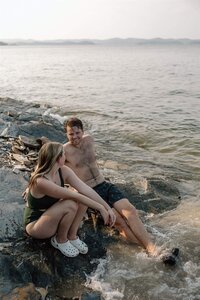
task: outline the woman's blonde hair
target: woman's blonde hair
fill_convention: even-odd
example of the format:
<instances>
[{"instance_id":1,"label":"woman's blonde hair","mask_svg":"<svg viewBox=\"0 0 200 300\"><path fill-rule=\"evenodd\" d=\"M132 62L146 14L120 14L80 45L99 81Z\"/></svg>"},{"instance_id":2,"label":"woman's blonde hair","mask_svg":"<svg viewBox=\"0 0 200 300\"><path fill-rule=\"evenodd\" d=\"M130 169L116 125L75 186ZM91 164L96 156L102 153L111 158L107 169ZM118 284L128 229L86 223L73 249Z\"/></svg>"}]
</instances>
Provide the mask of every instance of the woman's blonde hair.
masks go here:
<instances>
[{"instance_id":1,"label":"woman's blonde hair","mask_svg":"<svg viewBox=\"0 0 200 300\"><path fill-rule=\"evenodd\" d=\"M34 171L31 175L30 181L28 186L29 190L33 185L35 185L37 178L41 177L48 173L53 167L58 160L63 154L63 145L59 143L55 142L47 142L49 143L45 143L41 148L39 152L38 161Z\"/></svg>"}]
</instances>

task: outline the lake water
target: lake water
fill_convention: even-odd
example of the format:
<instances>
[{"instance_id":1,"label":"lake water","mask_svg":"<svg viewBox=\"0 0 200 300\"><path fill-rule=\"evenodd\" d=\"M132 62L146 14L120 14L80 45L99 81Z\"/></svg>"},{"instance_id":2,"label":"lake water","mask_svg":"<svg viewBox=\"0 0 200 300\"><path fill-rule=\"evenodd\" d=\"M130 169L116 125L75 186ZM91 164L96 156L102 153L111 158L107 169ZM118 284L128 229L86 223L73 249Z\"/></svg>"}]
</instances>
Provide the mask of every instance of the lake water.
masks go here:
<instances>
[{"instance_id":1,"label":"lake water","mask_svg":"<svg viewBox=\"0 0 200 300\"><path fill-rule=\"evenodd\" d=\"M174 269L165 268L160 262L149 258L139 248L128 245L122 242L108 250L108 259L102 259L96 272L90 276L88 285L95 290L100 290L106 300L116 299L135 300L179 299L184 300L200 300L200 102L200 46L168 46L157 46L113 47L98 46L20 47L0 47L0 97L8 97L31 102L50 103L54 108L48 111L61 120L65 117L75 115L83 119L86 129L95 137L98 155L104 153L98 160L109 160L118 167L103 170L107 176L122 182L142 182L143 178L155 176L174 180L181 193L182 199L181 204L173 211L158 215L149 215L148 224L160 243L164 243L167 247L178 246L181 250L181 256L178 266Z\"/></svg>"}]
</instances>

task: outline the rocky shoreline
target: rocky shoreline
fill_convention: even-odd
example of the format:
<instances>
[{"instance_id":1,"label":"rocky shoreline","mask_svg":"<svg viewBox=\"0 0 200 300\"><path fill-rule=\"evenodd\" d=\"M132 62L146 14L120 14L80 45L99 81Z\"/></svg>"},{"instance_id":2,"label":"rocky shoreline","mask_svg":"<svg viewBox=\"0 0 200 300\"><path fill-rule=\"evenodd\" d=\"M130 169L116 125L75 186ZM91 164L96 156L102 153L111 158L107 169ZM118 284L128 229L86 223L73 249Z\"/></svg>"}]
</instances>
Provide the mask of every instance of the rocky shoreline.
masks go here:
<instances>
[{"instance_id":1,"label":"rocky shoreline","mask_svg":"<svg viewBox=\"0 0 200 300\"><path fill-rule=\"evenodd\" d=\"M94 219L93 213L91 213L80 230L80 235L89 246L89 252L86 256L81 255L72 259L66 257L51 247L49 241L40 241L29 238L25 235L22 222L23 218L24 201L21 195L25 188L36 161L39 148L47 139L63 143L66 139L62 124L47 113L51 106L34 103L27 103L8 98L0 98L0 185L1 189L0 204L0 267L2 271L0 277L0 299L23 299L102 299L101 295L87 289L84 285L86 281L86 274L90 274L97 267L98 259L106 255L106 246L110 243L120 243L117 232L113 230L112 234L107 234L110 229L103 227L100 219ZM132 183L119 184L121 189L127 193L129 199L144 214L148 212L158 213L175 208L181 201L179 192L174 183L158 178L146 178L146 192L142 195ZM105 160L102 164L102 172L106 162ZM99 229L94 228L94 223Z\"/></svg>"}]
</instances>

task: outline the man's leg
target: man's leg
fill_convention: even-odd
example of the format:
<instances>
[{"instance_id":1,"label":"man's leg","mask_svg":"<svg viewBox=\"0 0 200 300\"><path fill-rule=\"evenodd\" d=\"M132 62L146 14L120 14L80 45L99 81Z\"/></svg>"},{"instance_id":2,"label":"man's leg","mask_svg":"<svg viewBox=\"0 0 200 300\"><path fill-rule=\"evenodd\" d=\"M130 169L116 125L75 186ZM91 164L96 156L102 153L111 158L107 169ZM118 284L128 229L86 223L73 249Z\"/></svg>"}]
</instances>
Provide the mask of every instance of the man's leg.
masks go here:
<instances>
[{"instance_id":1,"label":"man's leg","mask_svg":"<svg viewBox=\"0 0 200 300\"><path fill-rule=\"evenodd\" d=\"M138 241L128 225L127 222L123 216L119 213L118 212L115 208L112 208L116 216L116 221L114 225L114 226L119 232L121 236L127 240L132 243L136 243L136 244L140 245L140 242ZM142 244L141 246L143 247Z\"/></svg>"},{"instance_id":2,"label":"man's leg","mask_svg":"<svg viewBox=\"0 0 200 300\"><path fill-rule=\"evenodd\" d=\"M139 243L142 247L146 249L147 252L151 255L155 255L157 254L157 250L155 244L151 241L150 237L145 228L143 224L139 218L136 208L125 198L122 199L114 203L113 205L116 211L124 218L125 218L127 224L134 237ZM126 235L130 237L130 234L128 230Z\"/></svg>"}]
</instances>

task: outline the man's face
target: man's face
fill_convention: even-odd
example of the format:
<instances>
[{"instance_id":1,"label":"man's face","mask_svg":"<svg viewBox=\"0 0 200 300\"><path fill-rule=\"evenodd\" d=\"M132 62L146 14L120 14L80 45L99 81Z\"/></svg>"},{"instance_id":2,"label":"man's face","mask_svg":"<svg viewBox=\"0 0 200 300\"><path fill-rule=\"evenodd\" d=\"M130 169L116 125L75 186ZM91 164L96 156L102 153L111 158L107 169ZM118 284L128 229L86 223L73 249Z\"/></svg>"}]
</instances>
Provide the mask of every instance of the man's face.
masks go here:
<instances>
[{"instance_id":1,"label":"man's face","mask_svg":"<svg viewBox=\"0 0 200 300\"><path fill-rule=\"evenodd\" d=\"M83 134L83 133L82 129L76 126L72 127L72 128L68 126L67 127L67 136L70 143L75 146L79 145L80 142L82 138Z\"/></svg>"}]
</instances>

